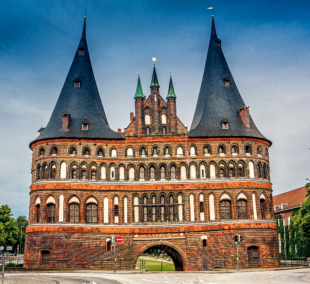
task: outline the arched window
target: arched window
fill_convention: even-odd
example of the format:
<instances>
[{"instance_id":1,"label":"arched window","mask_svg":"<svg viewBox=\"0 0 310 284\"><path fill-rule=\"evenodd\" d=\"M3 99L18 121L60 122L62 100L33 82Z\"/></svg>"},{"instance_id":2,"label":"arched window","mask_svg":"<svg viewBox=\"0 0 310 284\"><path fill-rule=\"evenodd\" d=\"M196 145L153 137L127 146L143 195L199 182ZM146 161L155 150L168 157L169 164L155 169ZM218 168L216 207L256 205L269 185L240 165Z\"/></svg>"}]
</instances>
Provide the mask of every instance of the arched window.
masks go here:
<instances>
[{"instance_id":1,"label":"arched window","mask_svg":"<svg viewBox=\"0 0 310 284\"><path fill-rule=\"evenodd\" d=\"M261 166L259 163L257 166L257 174L259 179L263 177L262 176Z\"/></svg>"},{"instance_id":2,"label":"arched window","mask_svg":"<svg viewBox=\"0 0 310 284\"><path fill-rule=\"evenodd\" d=\"M220 207L221 219L231 219L231 202L228 200L222 200L220 203Z\"/></svg>"},{"instance_id":3,"label":"arched window","mask_svg":"<svg viewBox=\"0 0 310 284\"><path fill-rule=\"evenodd\" d=\"M176 170L175 166L171 166L171 170L170 168L171 174L171 180L175 180L176 178Z\"/></svg>"},{"instance_id":4,"label":"arched window","mask_svg":"<svg viewBox=\"0 0 310 284\"><path fill-rule=\"evenodd\" d=\"M200 212L201 213L203 213L204 212L203 207L203 203L201 200L199 204Z\"/></svg>"},{"instance_id":5,"label":"arched window","mask_svg":"<svg viewBox=\"0 0 310 284\"><path fill-rule=\"evenodd\" d=\"M67 164L64 162L62 162L60 166L60 178L62 179L66 179L67 171Z\"/></svg>"},{"instance_id":6,"label":"arched window","mask_svg":"<svg viewBox=\"0 0 310 284\"><path fill-rule=\"evenodd\" d=\"M86 223L97 223L97 204L91 203L90 203L86 205Z\"/></svg>"},{"instance_id":7,"label":"arched window","mask_svg":"<svg viewBox=\"0 0 310 284\"><path fill-rule=\"evenodd\" d=\"M186 168L183 164L181 167L181 180L183 180L187 179L186 170Z\"/></svg>"},{"instance_id":8,"label":"arched window","mask_svg":"<svg viewBox=\"0 0 310 284\"><path fill-rule=\"evenodd\" d=\"M262 149L259 145L257 148L257 153L261 158L262 153Z\"/></svg>"},{"instance_id":9,"label":"arched window","mask_svg":"<svg viewBox=\"0 0 310 284\"><path fill-rule=\"evenodd\" d=\"M92 166L91 169L91 178L92 180L96 180L97 176L97 171L95 166Z\"/></svg>"},{"instance_id":10,"label":"arched window","mask_svg":"<svg viewBox=\"0 0 310 284\"><path fill-rule=\"evenodd\" d=\"M178 219L180 222L183 221L183 203L182 196L180 195L178 195Z\"/></svg>"},{"instance_id":11,"label":"arched window","mask_svg":"<svg viewBox=\"0 0 310 284\"><path fill-rule=\"evenodd\" d=\"M260 203L261 217L263 219L265 219L265 210L266 212L265 200L264 199L260 199Z\"/></svg>"},{"instance_id":12,"label":"arched window","mask_svg":"<svg viewBox=\"0 0 310 284\"><path fill-rule=\"evenodd\" d=\"M75 165L72 166L71 175L73 180L76 180L77 178L77 166Z\"/></svg>"},{"instance_id":13,"label":"arched window","mask_svg":"<svg viewBox=\"0 0 310 284\"><path fill-rule=\"evenodd\" d=\"M166 126L163 126L162 130L162 134L166 134Z\"/></svg>"},{"instance_id":14,"label":"arched window","mask_svg":"<svg viewBox=\"0 0 310 284\"><path fill-rule=\"evenodd\" d=\"M150 178L151 180L155 180L155 168L152 166L150 169Z\"/></svg>"},{"instance_id":15,"label":"arched window","mask_svg":"<svg viewBox=\"0 0 310 284\"><path fill-rule=\"evenodd\" d=\"M166 178L165 173L165 167L163 166L161 166L160 170L160 174L161 180L164 180Z\"/></svg>"},{"instance_id":16,"label":"arched window","mask_svg":"<svg viewBox=\"0 0 310 284\"><path fill-rule=\"evenodd\" d=\"M161 207L160 205L160 218L161 222L164 222L165 220L165 198L166 197L162 196L160 198Z\"/></svg>"},{"instance_id":17,"label":"arched window","mask_svg":"<svg viewBox=\"0 0 310 284\"><path fill-rule=\"evenodd\" d=\"M141 157L146 157L146 150L143 146L141 149Z\"/></svg>"},{"instance_id":18,"label":"arched window","mask_svg":"<svg viewBox=\"0 0 310 284\"><path fill-rule=\"evenodd\" d=\"M119 169L119 179L121 180L125 180L125 171L123 166L122 165Z\"/></svg>"},{"instance_id":19,"label":"arched window","mask_svg":"<svg viewBox=\"0 0 310 284\"><path fill-rule=\"evenodd\" d=\"M210 166L210 177L211 179L216 178L215 166L216 165L212 164Z\"/></svg>"},{"instance_id":20,"label":"arched window","mask_svg":"<svg viewBox=\"0 0 310 284\"><path fill-rule=\"evenodd\" d=\"M203 198L203 194L200 194L199 197L199 207L200 217L200 221L204 221L204 205Z\"/></svg>"},{"instance_id":21,"label":"arched window","mask_svg":"<svg viewBox=\"0 0 310 284\"><path fill-rule=\"evenodd\" d=\"M252 161L250 161L249 164L249 175L251 179L254 179L255 178L254 171L254 165Z\"/></svg>"},{"instance_id":22,"label":"arched window","mask_svg":"<svg viewBox=\"0 0 310 284\"><path fill-rule=\"evenodd\" d=\"M190 221L195 221L195 217L194 208L195 210L194 205L194 197L191 193L190 198Z\"/></svg>"},{"instance_id":23,"label":"arched window","mask_svg":"<svg viewBox=\"0 0 310 284\"><path fill-rule=\"evenodd\" d=\"M69 154L73 156L75 156L77 152L75 147L71 147L69 151Z\"/></svg>"},{"instance_id":24,"label":"arched window","mask_svg":"<svg viewBox=\"0 0 310 284\"><path fill-rule=\"evenodd\" d=\"M40 221L40 204L37 204L36 207L36 222L39 223Z\"/></svg>"},{"instance_id":25,"label":"arched window","mask_svg":"<svg viewBox=\"0 0 310 284\"><path fill-rule=\"evenodd\" d=\"M177 149L177 156L183 156L183 148L179 146Z\"/></svg>"},{"instance_id":26,"label":"arched window","mask_svg":"<svg viewBox=\"0 0 310 284\"><path fill-rule=\"evenodd\" d=\"M192 179L196 179L196 169L195 165L191 165L190 168L190 178Z\"/></svg>"},{"instance_id":27,"label":"arched window","mask_svg":"<svg viewBox=\"0 0 310 284\"><path fill-rule=\"evenodd\" d=\"M40 156L44 156L44 148L41 148L39 152Z\"/></svg>"},{"instance_id":28,"label":"arched window","mask_svg":"<svg viewBox=\"0 0 310 284\"><path fill-rule=\"evenodd\" d=\"M139 174L140 180L144 180L145 176L145 171L144 167L140 167L139 172Z\"/></svg>"},{"instance_id":29,"label":"arched window","mask_svg":"<svg viewBox=\"0 0 310 284\"><path fill-rule=\"evenodd\" d=\"M50 174L51 179L55 179L56 177L56 165L52 165L51 170L51 176Z\"/></svg>"},{"instance_id":30,"label":"arched window","mask_svg":"<svg viewBox=\"0 0 310 284\"><path fill-rule=\"evenodd\" d=\"M210 156L211 154L211 147L208 145L204 147L203 151L205 156Z\"/></svg>"},{"instance_id":31,"label":"arched window","mask_svg":"<svg viewBox=\"0 0 310 284\"><path fill-rule=\"evenodd\" d=\"M152 196L152 221L155 222L156 222L156 197L154 196Z\"/></svg>"},{"instance_id":32,"label":"arched window","mask_svg":"<svg viewBox=\"0 0 310 284\"><path fill-rule=\"evenodd\" d=\"M133 157L133 149L132 148L128 148L127 151L127 157Z\"/></svg>"},{"instance_id":33,"label":"arched window","mask_svg":"<svg viewBox=\"0 0 310 284\"><path fill-rule=\"evenodd\" d=\"M238 152L238 149L236 145L233 145L231 149L233 157L234 156L236 156Z\"/></svg>"},{"instance_id":34,"label":"arched window","mask_svg":"<svg viewBox=\"0 0 310 284\"><path fill-rule=\"evenodd\" d=\"M98 157L103 157L104 155L103 149L101 148L99 148L98 151Z\"/></svg>"},{"instance_id":35,"label":"arched window","mask_svg":"<svg viewBox=\"0 0 310 284\"><path fill-rule=\"evenodd\" d=\"M151 124L151 120L150 115L145 115L145 125L150 125Z\"/></svg>"},{"instance_id":36,"label":"arched window","mask_svg":"<svg viewBox=\"0 0 310 284\"><path fill-rule=\"evenodd\" d=\"M172 223L174 219L174 204L173 197L174 196L170 195L169 200L169 218Z\"/></svg>"},{"instance_id":37,"label":"arched window","mask_svg":"<svg viewBox=\"0 0 310 284\"><path fill-rule=\"evenodd\" d=\"M239 177L244 177L245 176L244 173L244 165L240 163L239 163L238 167L239 171Z\"/></svg>"},{"instance_id":38,"label":"arched window","mask_svg":"<svg viewBox=\"0 0 310 284\"><path fill-rule=\"evenodd\" d=\"M85 147L83 151L83 155L85 156L89 156L90 154L90 149L87 147Z\"/></svg>"},{"instance_id":39,"label":"arched window","mask_svg":"<svg viewBox=\"0 0 310 284\"><path fill-rule=\"evenodd\" d=\"M162 124L166 124L167 122L166 115L164 114L163 113L161 117L162 123Z\"/></svg>"},{"instance_id":40,"label":"arched window","mask_svg":"<svg viewBox=\"0 0 310 284\"><path fill-rule=\"evenodd\" d=\"M200 167L200 177L201 179L205 179L206 177L206 168L204 164L201 164Z\"/></svg>"},{"instance_id":41,"label":"arched window","mask_svg":"<svg viewBox=\"0 0 310 284\"><path fill-rule=\"evenodd\" d=\"M117 153L116 149L112 149L111 152L111 157L117 157Z\"/></svg>"},{"instance_id":42,"label":"arched window","mask_svg":"<svg viewBox=\"0 0 310 284\"><path fill-rule=\"evenodd\" d=\"M218 154L221 155L225 155L226 151L225 152L225 147L222 145L221 144L218 148Z\"/></svg>"},{"instance_id":43,"label":"arched window","mask_svg":"<svg viewBox=\"0 0 310 284\"><path fill-rule=\"evenodd\" d=\"M247 156L251 155L252 154L252 150L250 145L246 145L245 148L245 152Z\"/></svg>"},{"instance_id":44,"label":"arched window","mask_svg":"<svg viewBox=\"0 0 310 284\"><path fill-rule=\"evenodd\" d=\"M48 204L47 207L47 223L55 223L55 204Z\"/></svg>"},{"instance_id":45,"label":"arched window","mask_svg":"<svg viewBox=\"0 0 310 284\"><path fill-rule=\"evenodd\" d=\"M105 166L101 166L101 178L102 180L106 180L106 167Z\"/></svg>"},{"instance_id":46,"label":"arched window","mask_svg":"<svg viewBox=\"0 0 310 284\"><path fill-rule=\"evenodd\" d=\"M157 146L156 145L153 149L153 156L156 157L158 156L158 153L159 151Z\"/></svg>"},{"instance_id":47,"label":"arched window","mask_svg":"<svg viewBox=\"0 0 310 284\"><path fill-rule=\"evenodd\" d=\"M196 151L195 147L192 146L190 149L190 156L196 156Z\"/></svg>"},{"instance_id":48,"label":"arched window","mask_svg":"<svg viewBox=\"0 0 310 284\"><path fill-rule=\"evenodd\" d=\"M135 172L133 167L132 166L129 170L129 181L133 181L134 179Z\"/></svg>"},{"instance_id":49,"label":"arched window","mask_svg":"<svg viewBox=\"0 0 310 284\"><path fill-rule=\"evenodd\" d=\"M134 218L133 218L135 223L138 223L139 221L139 200L137 196L135 196L133 200L134 210Z\"/></svg>"},{"instance_id":50,"label":"arched window","mask_svg":"<svg viewBox=\"0 0 310 284\"><path fill-rule=\"evenodd\" d=\"M42 178L45 179L49 178L48 177L48 167L45 163L45 166L44 164L42 168L43 174Z\"/></svg>"},{"instance_id":51,"label":"arched window","mask_svg":"<svg viewBox=\"0 0 310 284\"><path fill-rule=\"evenodd\" d=\"M235 168L234 164L229 164L229 177L231 178L235 177Z\"/></svg>"},{"instance_id":52,"label":"arched window","mask_svg":"<svg viewBox=\"0 0 310 284\"><path fill-rule=\"evenodd\" d=\"M150 128L148 126L146 129L146 135L150 135Z\"/></svg>"},{"instance_id":53,"label":"arched window","mask_svg":"<svg viewBox=\"0 0 310 284\"><path fill-rule=\"evenodd\" d=\"M113 165L110 170L110 178L111 180L115 180L115 168Z\"/></svg>"},{"instance_id":54,"label":"arched window","mask_svg":"<svg viewBox=\"0 0 310 284\"><path fill-rule=\"evenodd\" d=\"M57 147L53 147L51 153L52 151L52 155L57 155L58 154L58 150Z\"/></svg>"},{"instance_id":55,"label":"arched window","mask_svg":"<svg viewBox=\"0 0 310 284\"><path fill-rule=\"evenodd\" d=\"M222 163L219 168L219 177L222 178L226 177L226 170L224 165Z\"/></svg>"},{"instance_id":56,"label":"arched window","mask_svg":"<svg viewBox=\"0 0 310 284\"><path fill-rule=\"evenodd\" d=\"M239 219L246 219L247 217L247 204L246 200L243 200L241 199L237 201L238 218Z\"/></svg>"},{"instance_id":57,"label":"arched window","mask_svg":"<svg viewBox=\"0 0 310 284\"><path fill-rule=\"evenodd\" d=\"M84 180L87 178L86 166L84 164L81 169L81 179Z\"/></svg>"},{"instance_id":58,"label":"arched window","mask_svg":"<svg viewBox=\"0 0 310 284\"><path fill-rule=\"evenodd\" d=\"M146 222L147 222L147 216L148 218L147 210L148 212L147 202L147 198L148 197L144 196L143 201L143 221Z\"/></svg>"},{"instance_id":59,"label":"arched window","mask_svg":"<svg viewBox=\"0 0 310 284\"><path fill-rule=\"evenodd\" d=\"M69 206L69 222L74 223L78 223L79 221L79 204L73 203L72 202Z\"/></svg>"},{"instance_id":60,"label":"arched window","mask_svg":"<svg viewBox=\"0 0 310 284\"><path fill-rule=\"evenodd\" d=\"M37 171L36 176L36 180L39 180L40 178L41 173L40 169L41 171L41 166L39 165L37 165Z\"/></svg>"},{"instance_id":61,"label":"arched window","mask_svg":"<svg viewBox=\"0 0 310 284\"><path fill-rule=\"evenodd\" d=\"M268 159L268 148L266 148L265 151L266 155L266 159Z\"/></svg>"},{"instance_id":62,"label":"arched window","mask_svg":"<svg viewBox=\"0 0 310 284\"><path fill-rule=\"evenodd\" d=\"M114 221L115 223L119 223L119 208L118 201L118 197L114 197Z\"/></svg>"},{"instance_id":63,"label":"arched window","mask_svg":"<svg viewBox=\"0 0 310 284\"><path fill-rule=\"evenodd\" d=\"M165 147L164 152L165 156L170 156L170 154L169 147Z\"/></svg>"}]
</instances>

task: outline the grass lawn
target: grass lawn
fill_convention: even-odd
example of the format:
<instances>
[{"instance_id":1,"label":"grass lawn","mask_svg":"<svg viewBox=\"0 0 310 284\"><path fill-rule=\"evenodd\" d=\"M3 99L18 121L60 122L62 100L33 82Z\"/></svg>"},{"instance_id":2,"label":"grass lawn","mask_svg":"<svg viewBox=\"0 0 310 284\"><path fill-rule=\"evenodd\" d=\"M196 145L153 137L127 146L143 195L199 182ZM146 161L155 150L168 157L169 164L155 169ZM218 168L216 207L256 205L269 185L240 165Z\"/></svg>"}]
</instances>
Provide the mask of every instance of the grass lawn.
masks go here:
<instances>
[{"instance_id":1,"label":"grass lawn","mask_svg":"<svg viewBox=\"0 0 310 284\"><path fill-rule=\"evenodd\" d=\"M145 265L143 268L147 269L149 271L161 271L161 261L156 259L146 259L142 257L140 257L137 262L137 268L140 268L140 260L144 260L145 261ZM175 271L175 268L173 262L164 262L163 260L162 265L162 271Z\"/></svg>"}]
</instances>

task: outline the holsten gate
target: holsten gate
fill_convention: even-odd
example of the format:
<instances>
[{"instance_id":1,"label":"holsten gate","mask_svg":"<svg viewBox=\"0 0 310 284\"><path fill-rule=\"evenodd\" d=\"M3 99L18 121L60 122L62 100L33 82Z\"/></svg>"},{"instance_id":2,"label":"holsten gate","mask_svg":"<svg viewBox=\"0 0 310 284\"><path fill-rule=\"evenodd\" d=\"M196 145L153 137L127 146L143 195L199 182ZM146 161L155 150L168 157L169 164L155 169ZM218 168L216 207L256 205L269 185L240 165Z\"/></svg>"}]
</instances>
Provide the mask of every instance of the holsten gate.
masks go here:
<instances>
[{"instance_id":1,"label":"holsten gate","mask_svg":"<svg viewBox=\"0 0 310 284\"><path fill-rule=\"evenodd\" d=\"M39 130L40 135L29 144L33 152L32 167L32 183L30 189L29 224L26 230L25 267L76 268L88 268L109 269L113 268L113 254L110 235L122 236L124 241L116 246L116 269L133 269L138 257L149 248L166 252L171 256L177 270L209 270L220 266L224 260L226 266L236 267L236 248L233 237L237 232L244 237L239 247L241 268L253 264L264 266L279 265L278 256L276 225L273 219L272 186L270 182L268 150L272 143L263 136L255 125L241 96L225 59L212 16L211 37L200 91L190 131L183 124L177 116L177 99L171 76L166 99L160 94L160 86L154 65L149 96L144 96L139 76L134 97L135 113L131 113L129 125L123 132L111 130L100 98L92 68L86 38L86 17L84 23L82 35L70 69L56 105L47 126Z\"/></svg>"}]
</instances>

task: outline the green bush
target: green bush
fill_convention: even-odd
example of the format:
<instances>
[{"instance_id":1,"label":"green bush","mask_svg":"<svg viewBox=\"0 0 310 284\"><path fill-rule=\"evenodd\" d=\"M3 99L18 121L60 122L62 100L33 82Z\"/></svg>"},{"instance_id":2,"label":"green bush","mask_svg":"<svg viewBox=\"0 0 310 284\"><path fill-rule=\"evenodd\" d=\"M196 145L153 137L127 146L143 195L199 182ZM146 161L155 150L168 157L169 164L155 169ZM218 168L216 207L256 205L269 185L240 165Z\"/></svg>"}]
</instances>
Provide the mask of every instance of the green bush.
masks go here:
<instances>
[{"instance_id":1,"label":"green bush","mask_svg":"<svg viewBox=\"0 0 310 284\"><path fill-rule=\"evenodd\" d=\"M6 263L5 267L16 267L16 264L11 262L7 264Z\"/></svg>"}]
</instances>

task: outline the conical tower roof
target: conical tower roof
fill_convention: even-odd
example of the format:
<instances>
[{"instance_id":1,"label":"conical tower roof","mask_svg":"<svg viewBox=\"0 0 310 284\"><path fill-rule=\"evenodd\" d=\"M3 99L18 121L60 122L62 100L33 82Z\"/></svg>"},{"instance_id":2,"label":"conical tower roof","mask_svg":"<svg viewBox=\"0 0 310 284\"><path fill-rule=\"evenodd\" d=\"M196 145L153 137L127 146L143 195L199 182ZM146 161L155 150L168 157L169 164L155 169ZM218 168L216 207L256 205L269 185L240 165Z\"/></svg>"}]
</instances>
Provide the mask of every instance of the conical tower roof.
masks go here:
<instances>
[{"instance_id":1,"label":"conical tower roof","mask_svg":"<svg viewBox=\"0 0 310 284\"><path fill-rule=\"evenodd\" d=\"M173 85L172 78L170 75L169 87L168 91L167 98L176 98L176 96Z\"/></svg>"},{"instance_id":2,"label":"conical tower roof","mask_svg":"<svg viewBox=\"0 0 310 284\"><path fill-rule=\"evenodd\" d=\"M138 78L138 79L136 91L134 98L144 98L144 97L141 84L140 77L139 75Z\"/></svg>"},{"instance_id":3,"label":"conical tower roof","mask_svg":"<svg viewBox=\"0 0 310 284\"><path fill-rule=\"evenodd\" d=\"M243 124L239 114L239 109L246 106L239 92L233 77L227 63L221 47L221 42L217 35L214 22L214 18L212 17L211 35L204 72L199 95L189 135L191 137L250 137L261 138L270 141L262 135L253 122L252 118L250 118L250 128L248 131ZM222 121L229 122L229 129L222 129ZM229 82L227 87L225 82Z\"/></svg>"},{"instance_id":4,"label":"conical tower roof","mask_svg":"<svg viewBox=\"0 0 310 284\"><path fill-rule=\"evenodd\" d=\"M96 83L90 59L86 38L86 20L85 18L83 29L82 36L66 79L55 107L51 117L46 127L37 138L33 142L45 139L62 138L74 138L107 139L120 139L124 136L110 129L105 113ZM62 130L62 114L64 113L70 114L70 126L68 130ZM89 124L88 130L82 130L82 124L86 117ZM74 82L80 82L80 87L74 87Z\"/></svg>"},{"instance_id":5,"label":"conical tower roof","mask_svg":"<svg viewBox=\"0 0 310 284\"><path fill-rule=\"evenodd\" d=\"M154 87L155 86L160 87L158 80L156 71L155 66L156 65L154 65L152 77L151 83L150 87Z\"/></svg>"}]
</instances>

